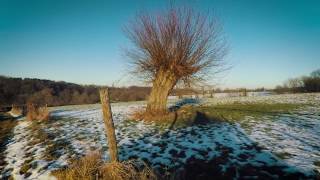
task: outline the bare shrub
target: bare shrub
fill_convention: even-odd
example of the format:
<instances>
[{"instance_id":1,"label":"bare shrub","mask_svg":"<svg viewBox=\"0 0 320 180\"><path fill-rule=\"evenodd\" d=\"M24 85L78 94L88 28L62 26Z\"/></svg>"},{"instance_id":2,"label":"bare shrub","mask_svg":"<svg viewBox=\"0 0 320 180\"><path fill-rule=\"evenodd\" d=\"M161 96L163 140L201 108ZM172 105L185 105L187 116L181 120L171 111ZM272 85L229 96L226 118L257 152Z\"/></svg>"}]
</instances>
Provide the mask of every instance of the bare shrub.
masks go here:
<instances>
[{"instance_id":1,"label":"bare shrub","mask_svg":"<svg viewBox=\"0 0 320 180\"><path fill-rule=\"evenodd\" d=\"M47 105L43 106L38 106L31 103L28 103L27 108L27 114L26 116L28 120L41 120L39 121L49 120L50 113L48 108Z\"/></svg>"}]
</instances>

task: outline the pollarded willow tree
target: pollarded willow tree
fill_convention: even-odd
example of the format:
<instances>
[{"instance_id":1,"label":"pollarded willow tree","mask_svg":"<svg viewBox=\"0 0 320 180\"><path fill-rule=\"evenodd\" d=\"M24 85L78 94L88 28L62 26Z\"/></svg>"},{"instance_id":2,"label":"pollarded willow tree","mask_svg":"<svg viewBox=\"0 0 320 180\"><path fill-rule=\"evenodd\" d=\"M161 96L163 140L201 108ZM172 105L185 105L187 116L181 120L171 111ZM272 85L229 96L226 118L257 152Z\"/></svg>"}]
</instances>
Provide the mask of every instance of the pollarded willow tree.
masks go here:
<instances>
[{"instance_id":1,"label":"pollarded willow tree","mask_svg":"<svg viewBox=\"0 0 320 180\"><path fill-rule=\"evenodd\" d=\"M136 16L133 22L128 25L125 32L133 44L133 48L127 51L127 55L133 68L135 73L142 77L147 81L152 83L152 89L148 98L147 109L147 113L166 113L167 97L176 84L181 82L187 84L201 80L206 80L211 75L220 71L222 66L222 61L226 51L225 41L221 34L221 26L217 23L216 19L204 14L195 11L190 8L170 8L169 10L156 14L144 13Z\"/></svg>"}]
</instances>

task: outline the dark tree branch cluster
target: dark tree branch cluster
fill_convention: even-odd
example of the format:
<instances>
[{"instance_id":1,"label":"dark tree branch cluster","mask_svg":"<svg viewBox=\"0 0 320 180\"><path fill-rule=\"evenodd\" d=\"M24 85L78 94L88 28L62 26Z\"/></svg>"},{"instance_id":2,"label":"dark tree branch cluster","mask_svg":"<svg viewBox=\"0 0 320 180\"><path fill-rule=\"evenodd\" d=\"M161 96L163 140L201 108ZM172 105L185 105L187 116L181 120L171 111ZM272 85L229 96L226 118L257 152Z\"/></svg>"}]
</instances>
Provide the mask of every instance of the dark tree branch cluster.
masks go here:
<instances>
[{"instance_id":1,"label":"dark tree branch cluster","mask_svg":"<svg viewBox=\"0 0 320 180\"><path fill-rule=\"evenodd\" d=\"M220 71L222 66L222 60L226 51L225 41L221 35L221 27L216 21L211 19L204 14L198 13L189 8L172 8L158 14L150 14L146 13L138 15L134 21L126 29L126 34L133 44L133 48L127 51L128 56L135 73L142 77L148 82L152 82L152 89L148 99L147 112L161 114L166 113L167 98L177 83L182 82L189 85L192 81L205 79L209 75Z\"/></svg>"},{"instance_id":2,"label":"dark tree branch cluster","mask_svg":"<svg viewBox=\"0 0 320 180\"><path fill-rule=\"evenodd\" d=\"M226 52L226 44L224 39L221 35L221 27L216 20L212 20L204 14L194 12L192 9L184 8L179 9L171 9L163 13L155 15L147 14L140 14L135 21L126 28L126 33L128 37L132 42L135 48L128 50L127 53L136 72L151 81L162 71L168 71L172 72L175 79L178 80L188 81L194 78L198 79L204 77L203 75L213 70L215 72L221 70L222 60Z\"/></svg>"}]
</instances>

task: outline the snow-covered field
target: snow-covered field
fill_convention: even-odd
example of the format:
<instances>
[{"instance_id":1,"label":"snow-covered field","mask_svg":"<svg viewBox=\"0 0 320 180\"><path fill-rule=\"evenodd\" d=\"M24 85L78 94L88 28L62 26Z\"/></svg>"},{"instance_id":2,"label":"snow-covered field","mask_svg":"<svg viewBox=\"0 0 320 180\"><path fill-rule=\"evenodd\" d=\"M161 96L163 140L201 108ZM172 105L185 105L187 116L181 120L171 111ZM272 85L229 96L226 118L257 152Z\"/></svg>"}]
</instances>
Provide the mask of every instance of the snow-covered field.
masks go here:
<instances>
[{"instance_id":1,"label":"snow-covered field","mask_svg":"<svg viewBox=\"0 0 320 180\"><path fill-rule=\"evenodd\" d=\"M284 176L293 177L313 176L320 172L320 94L298 94L294 95L278 95L247 97L225 97L203 100L204 104L250 103L254 102L273 103L302 103L307 105L291 113L274 116L267 115L259 118L253 116L249 116L234 123L225 122L170 129L153 124L146 124L142 122L127 121L127 116L136 109L144 106L144 102L120 103L112 104L113 115L121 160L134 159L138 158L150 163L154 168L163 169L192 169L196 173L201 174L200 167L205 165L206 171L210 171L214 174L221 174L235 178L245 175L249 177L264 177L275 178ZM82 156L95 150L106 152L107 147L100 105L84 105L82 106L68 106L52 108L52 120L47 123L33 123L21 120L14 130L14 136L6 147L5 156L6 165L0 175L0 179L11 175L17 179L48 179L51 171L66 166L69 159ZM103 157L108 158L107 152ZM21 172L22 167L27 170Z\"/></svg>"}]
</instances>

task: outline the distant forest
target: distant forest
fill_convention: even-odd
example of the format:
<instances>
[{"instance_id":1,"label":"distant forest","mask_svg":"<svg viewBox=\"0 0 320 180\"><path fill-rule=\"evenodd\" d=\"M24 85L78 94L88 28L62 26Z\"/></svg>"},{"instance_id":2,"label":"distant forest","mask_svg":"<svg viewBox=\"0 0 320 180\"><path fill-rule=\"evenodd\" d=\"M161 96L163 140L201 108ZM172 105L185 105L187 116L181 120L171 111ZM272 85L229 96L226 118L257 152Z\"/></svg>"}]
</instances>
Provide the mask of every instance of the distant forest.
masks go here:
<instances>
[{"instance_id":1,"label":"distant forest","mask_svg":"<svg viewBox=\"0 0 320 180\"><path fill-rule=\"evenodd\" d=\"M3 76L0 76L0 106L11 106L12 104L19 105L30 103L41 105L47 104L49 106L73 105L82 104L91 104L100 102L99 89L107 86L86 85L82 85L60 81L55 81L38 79L26 78L15 78ZM110 97L112 102L118 102L137 101L146 100L146 99L150 93L151 89L150 87L131 86L129 87L109 87L110 91ZM170 95L185 94L191 94L196 92L191 89L174 89Z\"/></svg>"},{"instance_id":2,"label":"distant forest","mask_svg":"<svg viewBox=\"0 0 320 180\"><path fill-rule=\"evenodd\" d=\"M87 85L80 85L61 81L57 82L55 81L45 80L26 78L15 78L0 76L0 106L5 106L13 104L17 104L19 105L29 103L27 102L38 104L46 104L50 106L70 105L77 104L90 104L99 102L99 94L98 90L103 86ZM110 97L112 101L132 101L145 100L147 96L150 92L150 87L142 87L132 86L130 87L120 88L110 87Z\"/></svg>"},{"instance_id":3,"label":"distant forest","mask_svg":"<svg viewBox=\"0 0 320 180\"><path fill-rule=\"evenodd\" d=\"M40 104L46 104L49 106L74 105L79 104L89 104L98 103L100 100L98 90L104 86L88 85L82 85L60 81L55 81L38 79L24 78L15 78L3 76L0 76L0 106L10 106L13 104L20 105L29 103ZM320 70L316 70L309 75L297 78L292 78L288 80L281 86L278 86L273 90L278 93L282 93L289 92L293 93L302 92L320 92ZM129 87L109 87L110 91L110 97L112 102L120 102L145 100L148 96L152 88L148 87L131 86ZM189 89L174 89L171 95L176 95L202 93L202 92ZM238 92L242 89L226 89L222 90L218 88L214 90L215 93L224 92ZM265 91L264 87L252 90L246 90L249 91Z\"/></svg>"}]
</instances>

